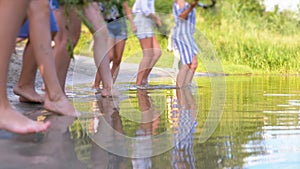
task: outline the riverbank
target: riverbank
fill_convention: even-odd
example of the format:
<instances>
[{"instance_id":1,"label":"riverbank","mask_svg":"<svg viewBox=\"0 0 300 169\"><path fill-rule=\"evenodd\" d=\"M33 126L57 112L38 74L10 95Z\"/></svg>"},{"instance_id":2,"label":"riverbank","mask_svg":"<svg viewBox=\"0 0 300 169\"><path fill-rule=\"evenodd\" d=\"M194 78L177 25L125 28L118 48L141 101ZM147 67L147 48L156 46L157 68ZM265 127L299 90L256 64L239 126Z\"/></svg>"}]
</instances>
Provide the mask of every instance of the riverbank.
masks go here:
<instances>
[{"instance_id":1,"label":"riverbank","mask_svg":"<svg viewBox=\"0 0 300 169\"><path fill-rule=\"evenodd\" d=\"M275 8L271 11L266 11L266 8L259 1L230 0L226 1L217 1L217 5L212 9L204 10L197 7L197 20L195 38L202 51L207 49L205 45L211 45L212 49L205 53L198 55L199 58L208 55L212 52L216 52L217 55L222 64L225 73L234 75L239 74L270 75L274 74L287 75L295 75L300 74L300 30L299 13L296 18L295 13L291 11L283 11ZM173 65L173 53L167 51L169 30L174 26L171 9L173 1L169 1L164 3L160 3L162 0L157 1L157 13L161 18L164 24L162 29L157 30L157 38L163 51L163 54L156 66L161 67L169 67ZM124 58L129 58L132 63L138 63L142 54L137 55L140 51L140 44L128 25L129 31L129 37L127 41L124 53ZM81 55L91 55L91 45L92 37L87 29L83 27L81 37L77 47L75 53ZM198 72L206 72L205 67L201 65L201 59L199 59L199 64ZM131 6L133 1L129 1Z\"/></svg>"}]
</instances>

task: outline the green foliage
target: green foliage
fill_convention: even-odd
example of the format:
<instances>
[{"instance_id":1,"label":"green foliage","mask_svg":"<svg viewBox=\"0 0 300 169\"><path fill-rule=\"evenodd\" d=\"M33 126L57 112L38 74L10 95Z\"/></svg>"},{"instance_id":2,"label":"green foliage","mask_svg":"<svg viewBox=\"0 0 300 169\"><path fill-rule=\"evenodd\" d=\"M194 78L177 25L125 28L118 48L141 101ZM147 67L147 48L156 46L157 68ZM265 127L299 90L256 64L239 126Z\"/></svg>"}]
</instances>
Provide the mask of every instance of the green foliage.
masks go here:
<instances>
[{"instance_id":1,"label":"green foliage","mask_svg":"<svg viewBox=\"0 0 300 169\"><path fill-rule=\"evenodd\" d=\"M257 0L230 0L226 1L218 1L216 9L210 10L203 10L199 11L197 29L202 31L212 42L220 57L223 61L226 73L236 73L231 70L226 70L226 66L232 67L233 64L238 65L242 65L249 66L245 69L246 71L249 67L254 70L248 73L260 71L258 72L265 73L277 72L282 73L298 73L300 66L297 62L300 58L300 38L299 21L295 13L288 11L279 12L277 7L275 7L274 11L268 12L264 10L265 8L261 2Z\"/></svg>"}]
</instances>

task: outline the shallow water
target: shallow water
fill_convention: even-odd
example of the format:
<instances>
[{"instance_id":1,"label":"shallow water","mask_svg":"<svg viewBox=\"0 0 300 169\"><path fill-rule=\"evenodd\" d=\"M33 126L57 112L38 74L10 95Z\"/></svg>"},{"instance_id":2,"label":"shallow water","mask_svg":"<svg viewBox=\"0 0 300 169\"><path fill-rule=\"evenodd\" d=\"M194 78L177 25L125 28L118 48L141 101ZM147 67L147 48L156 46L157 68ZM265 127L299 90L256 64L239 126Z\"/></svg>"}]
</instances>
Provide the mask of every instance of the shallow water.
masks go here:
<instances>
[{"instance_id":1,"label":"shallow water","mask_svg":"<svg viewBox=\"0 0 300 169\"><path fill-rule=\"evenodd\" d=\"M75 107L84 114L78 119L70 119L66 117L52 117L54 128L44 135L16 138L6 134L1 134L0 144L3 144L1 152L7 152L7 158L0 157L0 168L36 168L50 166L57 168L131 168L154 169L159 168L173 169L194 168L198 169L233 168L300 168L300 77L294 76L287 77L279 76L231 76L225 77L226 83L226 88L219 87L224 91L226 97L217 97L222 95L222 91L218 91L218 85L212 87L211 83L215 77L200 77L195 77L193 86L187 89L177 90L169 86L145 91L128 90L132 84L124 83L117 85L121 93L120 98L102 98L90 89L90 84L85 84L74 86L72 96ZM212 105L217 102L221 108L224 100L224 112L220 113ZM16 158L18 162L11 165L5 163L9 157ZM8 143L6 139L14 140ZM36 142L31 142L34 137Z\"/></svg>"},{"instance_id":2,"label":"shallow water","mask_svg":"<svg viewBox=\"0 0 300 169\"><path fill-rule=\"evenodd\" d=\"M253 76L245 77L226 77L226 100L223 114L219 114L221 118L219 121L215 119L218 123L212 135L204 142L201 141L201 134L205 129L205 124L209 119L212 100L211 79L207 77L196 77L194 85L200 86L197 88L193 87L191 91L196 109L197 118L193 119L193 111L177 111L181 105L178 105L179 100L174 89L162 89L150 90L143 93L144 97L139 96L136 91L121 91L123 99L111 99L112 106L116 110L110 112L114 117L114 112L119 126L118 132L131 137L139 137L138 132L144 131L143 135L162 135L170 131L172 136L173 142L166 145L163 140L154 140L144 143L152 145L140 150L140 156L143 151L149 151L156 157L140 159L139 163L127 158L121 163L129 168L135 165L149 166L149 168L199 168L277 168L281 167L290 168L300 168L300 106L300 77L287 77L275 76L269 77ZM94 105L90 107L92 98L85 98L89 106L80 106L84 112L92 112L90 111L105 113L108 103L103 103L102 99L94 98ZM99 141L102 137L91 134L91 138L108 150L123 156L136 157L134 151L136 147L129 153L127 147L125 152L116 150L111 145ZM145 117L144 110L154 109L149 112L153 117ZM184 138L177 140L177 136L180 131L184 133ZM144 119L153 118L152 123L142 123ZM130 139L121 138L129 144L135 143ZM164 151L154 150L155 145ZM192 105L191 100L188 100L190 106ZM84 104L80 98L80 104ZM112 143L112 139L108 139L110 143ZM175 142L181 142L182 146ZM123 143L123 147L129 145ZM115 125L111 121L110 125ZM112 144L121 144L119 142Z\"/></svg>"}]
</instances>

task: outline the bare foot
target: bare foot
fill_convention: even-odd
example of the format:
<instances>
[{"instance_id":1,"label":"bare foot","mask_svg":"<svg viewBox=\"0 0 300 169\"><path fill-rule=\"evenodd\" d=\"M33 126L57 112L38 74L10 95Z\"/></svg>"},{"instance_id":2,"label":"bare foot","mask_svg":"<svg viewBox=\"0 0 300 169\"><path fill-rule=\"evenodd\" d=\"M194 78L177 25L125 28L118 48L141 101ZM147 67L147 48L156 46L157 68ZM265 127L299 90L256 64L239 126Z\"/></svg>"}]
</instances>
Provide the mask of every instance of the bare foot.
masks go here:
<instances>
[{"instance_id":1,"label":"bare foot","mask_svg":"<svg viewBox=\"0 0 300 169\"><path fill-rule=\"evenodd\" d=\"M95 83L92 87L92 89L95 89L96 91L96 93L100 93L101 89L100 85L96 84Z\"/></svg>"},{"instance_id":2,"label":"bare foot","mask_svg":"<svg viewBox=\"0 0 300 169\"><path fill-rule=\"evenodd\" d=\"M107 89L103 88L101 93L102 97L117 97L121 94L116 90L112 89Z\"/></svg>"},{"instance_id":3,"label":"bare foot","mask_svg":"<svg viewBox=\"0 0 300 169\"><path fill-rule=\"evenodd\" d=\"M144 80L142 80L142 86L148 87L149 85L148 80L146 79Z\"/></svg>"},{"instance_id":4,"label":"bare foot","mask_svg":"<svg viewBox=\"0 0 300 169\"><path fill-rule=\"evenodd\" d=\"M78 116L78 115L75 110L75 109L71 103L67 98L66 96L62 96L57 99L51 101L47 94L45 100L44 104L44 108L49 111L62 115L73 116Z\"/></svg>"},{"instance_id":5,"label":"bare foot","mask_svg":"<svg viewBox=\"0 0 300 169\"><path fill-rule=\"evenodd\" d=\"M13 92L17 95L19 96L19 100L20 102L33 103L42 103L44 102L44 98L36 92L33 88L29 87L22 87L22 88L16 85L13 89Z\"/></svg>"},{"instance_id":6,"label":"bare foot","mask_svg":"<svg viewBox=\"0 0 300 169\"><path fill-rule=\"evenodd\" d=\"M49 121L44 123L35 121L32 120L19 113L12 108L10 107L0 107L0 129L3 129L12 132L20 134L35 133L44 131L49 128L50 124L50 122Z\"/></svg>"}]
</instances>

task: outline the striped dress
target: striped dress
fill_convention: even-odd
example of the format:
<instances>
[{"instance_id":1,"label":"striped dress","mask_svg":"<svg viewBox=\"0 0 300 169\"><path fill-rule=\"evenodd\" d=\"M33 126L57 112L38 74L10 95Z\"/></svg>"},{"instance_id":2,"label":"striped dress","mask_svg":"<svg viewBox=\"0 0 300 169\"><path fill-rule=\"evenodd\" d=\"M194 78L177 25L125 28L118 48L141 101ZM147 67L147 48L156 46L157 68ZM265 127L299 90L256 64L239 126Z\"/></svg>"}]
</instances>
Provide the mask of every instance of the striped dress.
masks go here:
<instances>
[{"instance_id":1,"label":"striped dress","mask_svg":"<svg viewBox=\"0 0 300 169\"><path fill-rule=\"evenodd\" d=\"M180 9L178 4L175 2L173 6L173 13L175 21L174 33L173 36L174 44L178 50L180 54L180 58L181 64L191 64L193 56L195 56L199 51L199 49L193 36L194 32L195 32L196 16L195 17L196 12L195 8L189 13L187 18L184 20L180 19L179 16L181 13L190 7L190 5L186 2L183 8Z\"/></svg>"},{"instance_id":2,"label":"striped dress","mask_svg":"<svg viewBox=\"0 0 300 169\"><path fill-rule=\"evenodd\" d=\"M196 131L197 123L192 115L192 110L186 109L183 107L179 107L179 110L172 111L172 113L173 117L177 117L178 119L174 118L173 123L177 123L173 128L174 135L172 136L174 137L173 141L174 147L172 151L171 152L171 164L173 169L181 169L183 168L196 169L195 164L195 159L193 149L194 144L193 143L194 138L193 135Z\"/></svg>"}]
</instances>

